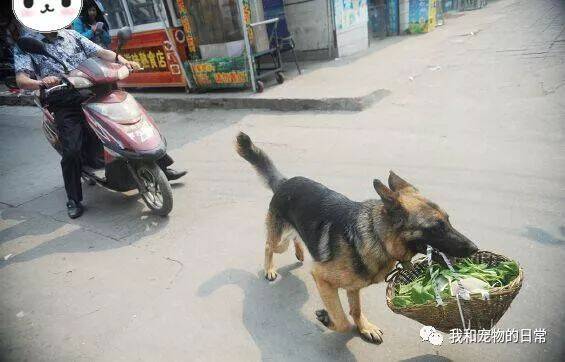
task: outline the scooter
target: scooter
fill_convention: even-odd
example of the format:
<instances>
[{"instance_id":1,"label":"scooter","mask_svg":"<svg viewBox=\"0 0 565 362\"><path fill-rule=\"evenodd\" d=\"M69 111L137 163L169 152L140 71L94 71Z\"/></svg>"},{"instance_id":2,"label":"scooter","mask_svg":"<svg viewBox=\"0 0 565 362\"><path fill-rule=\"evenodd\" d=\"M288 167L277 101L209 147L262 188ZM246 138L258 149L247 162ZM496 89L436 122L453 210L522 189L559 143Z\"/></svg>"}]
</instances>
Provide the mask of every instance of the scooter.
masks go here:
<instances>
[{"instance_id":1,"label":"scooter","mask_svg":"<svg viewBox=\"0 0 565 362\"><path fill-rule=\"evenodd\" d=\"M40 108L44 115L42 126L45 136L54 149L61 154L62 150L53 114L49 111L45 101L46 97L53 92L62 89L76 89L87 99L81 104L86 121L98 145L97 150L88 155L98 161L98 165L83 165L82 176L92 185L96 183L108 189L121 192L138 189L144 201L155 215L166 216L172 211L173 200L171 187L162 169L155 162L166 154L166 140L160 133L153 119L131 94L117 88L117 82L128 77L131 71L123 65L106 61L96 58L89 58L72 71L68 70L65 64L47 52L42 42L33 38L23 37L18 40L18 47L24 52L43 55L49 57L63 66L65 73L61 75L61 84L48 89L41 88L33 93L36 106ZM124 27L118 31L118 45L117 54L131 37L131 29Z\"/></svg>"}]
</instances>

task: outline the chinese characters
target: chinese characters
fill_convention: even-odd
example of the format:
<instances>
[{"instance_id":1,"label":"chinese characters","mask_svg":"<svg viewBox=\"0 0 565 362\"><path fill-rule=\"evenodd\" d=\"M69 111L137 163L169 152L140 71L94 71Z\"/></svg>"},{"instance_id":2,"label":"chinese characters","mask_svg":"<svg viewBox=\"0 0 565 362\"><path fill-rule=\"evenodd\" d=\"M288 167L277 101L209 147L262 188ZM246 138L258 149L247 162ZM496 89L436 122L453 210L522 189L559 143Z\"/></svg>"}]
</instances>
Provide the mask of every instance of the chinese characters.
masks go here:
<instances>
[{"instance_id":1,"label":"chinese characters","mask_svg":"<svg viewBox=\"0 0 565 362\"><path fill-rule=\"evenodd\" d=\"M546 343L546 331L544 328L528 329L511 329L503 330L495 328L489 330L485 329L476 330L470 329L460 330L462 329L453 329L450 331L449 340L451 344L466 344L483 343L496 344L519 343Z\"/></svg>"}]
</instances>

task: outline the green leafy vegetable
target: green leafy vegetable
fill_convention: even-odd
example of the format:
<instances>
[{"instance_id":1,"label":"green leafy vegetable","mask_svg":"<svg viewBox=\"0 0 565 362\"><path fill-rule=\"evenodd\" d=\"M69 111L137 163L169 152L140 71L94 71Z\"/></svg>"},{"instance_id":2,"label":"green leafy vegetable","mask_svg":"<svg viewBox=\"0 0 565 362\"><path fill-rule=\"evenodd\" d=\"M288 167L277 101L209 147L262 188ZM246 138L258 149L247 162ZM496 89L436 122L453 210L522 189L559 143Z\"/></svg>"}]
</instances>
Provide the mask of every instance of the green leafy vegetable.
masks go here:
<instances>
[{"instance_id":1,"label":"green leafy vegetable","mask_svg":"<svg viewBox=\"0 0 565 362\"><path fill-rule=\"evenodd\" d=\"M500 287L508 284L518 276L519 272L519 267L517 263L513 261L500 262L498 265L490 267L486 264L482 263L476 263L467 258L460 261L454 265L454 272L447 268L436 263L432 264L432 269L431 274L428 268L427 270L408 284L402 285L397 285L395 296L391 302L397 307L402 308L414 305L424 304L435 299L434 284L433 286L432 279L436 280L436 284L439 278L445 278L449 282L455 281L468 277L474 277L487 283L491 288L496 287ZM442 299L452 297L448 283L440 292Z\"/></svg>"}]
</instances>

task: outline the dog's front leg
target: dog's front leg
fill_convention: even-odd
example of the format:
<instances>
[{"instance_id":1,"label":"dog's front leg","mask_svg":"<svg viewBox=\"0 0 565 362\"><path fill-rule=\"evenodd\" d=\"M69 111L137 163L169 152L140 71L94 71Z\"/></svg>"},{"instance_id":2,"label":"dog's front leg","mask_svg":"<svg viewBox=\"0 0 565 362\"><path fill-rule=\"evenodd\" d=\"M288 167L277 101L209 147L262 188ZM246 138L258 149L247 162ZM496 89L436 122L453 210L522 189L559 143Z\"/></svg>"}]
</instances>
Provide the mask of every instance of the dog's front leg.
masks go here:
<instances>
[{"instance_id":1,"label":"dog's front leg","mask_svg":"<svg viewBox=\"0 0 565 362\"><path fill-rule=\"evenodd\" d=\"M265 257L264 264L265 278L270 281L274 281L277 277L277 274L276 269L274 264L273 255L274 252L271 243L267 242L265 246Z\"/></svg>"},{"instance_id":2,"label":"dog's front leg","mask_svg":"<svg viewBox=\"0 0 565 362\"><path fill-rule=\"evenodd\" d=\"M313 271L312 274L316 283L320 296L326 308L325 310L320 310L316 311L316 316L319 321L327 327L338 332L346 332L351 329L351 325L343 309L341 302L339 298L338 289L334 287L329 283L324 280Z\"/></svg>"},{"instance_id":3,"label":"dog's front leg","mask_svg":"<svg viewBox=\"0 0 565 362\"><path fill-rule=\"evenodd\" d=\"M348 290L347 292L348 300L350 308L350 314L354 320L362 337L370 342L378 344L382 342L383 333L381 329L369 322L363 314L361 310L360 289L354 290Z\"/></svg>"},{"instance_id":4,"label":"dog's front leg","mask_svg":"<svg viewBox=\"0 0 565 362\"><path fill-rule=\"evenodd\" d=\"M277 273L275 267L273 259L273 253L277 251L276 248L278 243L280 243L283 229L283 224L281 220L277 218L276 213L269 211L266 218L267 234L267 238L265 246L265 254L264 267L266 280L273 281L277 278Z\"/></svg>"}]
</instances>

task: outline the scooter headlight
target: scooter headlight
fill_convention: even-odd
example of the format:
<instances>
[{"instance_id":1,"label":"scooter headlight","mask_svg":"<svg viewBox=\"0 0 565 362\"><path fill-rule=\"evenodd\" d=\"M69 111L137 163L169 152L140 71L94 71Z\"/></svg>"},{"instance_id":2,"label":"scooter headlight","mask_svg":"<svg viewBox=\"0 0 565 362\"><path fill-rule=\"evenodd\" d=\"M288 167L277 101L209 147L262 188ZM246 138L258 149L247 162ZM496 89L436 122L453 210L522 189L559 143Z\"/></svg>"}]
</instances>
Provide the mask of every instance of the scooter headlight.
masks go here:
<instances>
[{"instance_id":1,"label":"scooter headlight","mask_svg":"<svg viewBox=\"0 0 565 362\"><path fill-rule=\"evenodd\" d=\"M119 68L117 73L119 81L120 80L122 80L128 77L130 73L130 70L125 66L123 66Z\"/></svg>"},{"instance_id":2,"label":"scooter headlight","mask_svg":"<svg viewBox=\"0 0 565 362\"><path fill-rule=\"evenodd\" d=\"M122 127L125 129L126 133L131 140L136 142L143 143L150 138L154 136L154 128L152 124L148 121L144 114L141 118L136 124L125 126Z\"/></svg>"}]
</instances>

